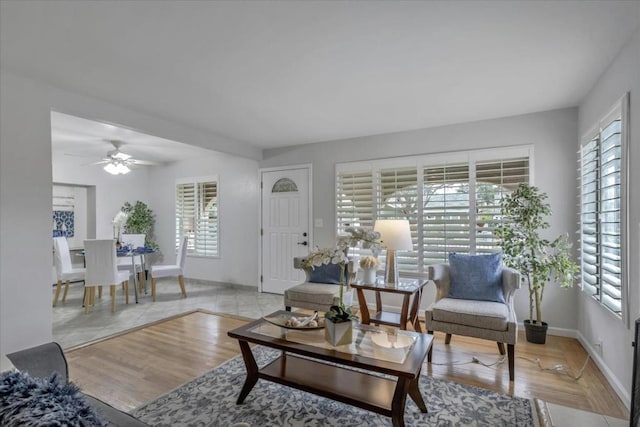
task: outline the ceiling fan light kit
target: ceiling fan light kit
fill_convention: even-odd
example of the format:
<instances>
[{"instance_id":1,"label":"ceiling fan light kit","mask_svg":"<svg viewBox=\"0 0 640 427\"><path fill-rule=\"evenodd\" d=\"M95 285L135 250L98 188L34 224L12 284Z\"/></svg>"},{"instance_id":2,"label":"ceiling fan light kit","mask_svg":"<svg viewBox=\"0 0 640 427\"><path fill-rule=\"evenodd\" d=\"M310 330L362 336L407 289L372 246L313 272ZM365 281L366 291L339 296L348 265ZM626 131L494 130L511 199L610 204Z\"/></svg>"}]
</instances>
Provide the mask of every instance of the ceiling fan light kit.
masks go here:
<instances>
[{"instance_id":1,"label":"ceiling fan light kit","mask_svg":"<svg viewBox=\"0 0 640 427\"><path fill-rule=\"evenodd\" d=\"M117 160L115 160L106 164L103 168L105 171L113 175L126 174L128 173L132 170L123 163Z\"/></svg>"}]
</instances>

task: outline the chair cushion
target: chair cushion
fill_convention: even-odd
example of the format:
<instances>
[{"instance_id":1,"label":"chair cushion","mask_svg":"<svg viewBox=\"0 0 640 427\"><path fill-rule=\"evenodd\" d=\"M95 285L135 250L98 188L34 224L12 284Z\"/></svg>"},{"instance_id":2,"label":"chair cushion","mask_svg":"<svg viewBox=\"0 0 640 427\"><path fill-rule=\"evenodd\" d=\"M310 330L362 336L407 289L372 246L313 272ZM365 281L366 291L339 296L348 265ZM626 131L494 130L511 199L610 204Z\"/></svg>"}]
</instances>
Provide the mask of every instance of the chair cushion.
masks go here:
<instances>
[{"instance_id":1,"label":"chair cushion","mask_svg":"<svg viewBox=\"0 0 640 427\"><path fill-rule=\"evenodd\" d=\"M340 278L341 266L338 264L332 264L330 263L315 267L311 270L310 275L309 282L315 283L334 284L340 284ZM345 269L345 284L347 275L346 268Z\"/></svg>"},{"instance_id":2,"label":"chair cushion","mask_svg":"<svg viewBox=\"0 0 640 427\"><path fill-rule=\"evenodd\" d=\"M435 321L456 324L500 331L506 330L509 319L509 310L507 305L503 303L484 301L443 298L432 305L431 309L434 322Z\"/></svg>"},{"instance_id":3,"label":"chair cushion","mask_svg":"<svg viewBox=\"0 0 640 427\"><path fill-rule=\"evenodd\" d=\"M314 304L330 306L334 304L334 298L339 295L340 287L339 285L322 284L306 282L285 290L285 301L300 301Z\"/></svg>"},{"instance_id":4,"label":"chair cushion","mask_svg":"<svg viewBox=\"0 0 640 427\"><path fill-rule=\"evenodd\" d=\"M486 301L505 302L502 286L502 254L498 253L485 255L466 255L451 253L449 254L450 276L450 282L449 297L451 298Z\"/></svg>"},{"instance_id":5,"label":"chair cushion","mask_svg":"<svg viewBox=\"0 0 640 427\"><path fill-rule=\"evenodd\" d=\"M155 265L151 267L151 276L157 278L162 277L175 276L179 276L183 274L182 269L177 265Z\"/></svg>"}]
</instances>

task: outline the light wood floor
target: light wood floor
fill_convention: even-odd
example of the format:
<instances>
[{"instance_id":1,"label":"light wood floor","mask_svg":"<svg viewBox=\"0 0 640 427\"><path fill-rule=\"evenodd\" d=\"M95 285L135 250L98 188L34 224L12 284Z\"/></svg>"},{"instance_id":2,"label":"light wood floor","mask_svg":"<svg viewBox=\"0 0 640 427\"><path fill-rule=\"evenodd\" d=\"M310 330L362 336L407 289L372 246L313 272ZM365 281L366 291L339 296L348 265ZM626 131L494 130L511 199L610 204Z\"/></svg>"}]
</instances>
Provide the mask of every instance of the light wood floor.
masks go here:
<instances>
[{"instance_id":1,"label":"light wood floor","mask_svg":"<svg viewBox=\"0 0 640 427\"><path fill-rule=\"evenodd\" d=\"M227 336L227 332L246 323L243 319L227 315L216 315L201 311L168 319L137 330L66 351L71 379L85 391L122 410L129 411L202 374L240 353L238 343ZM438 378L469 384L502 393L530 398L536 397L545 401L614 417L628 419L628 411L593 362L589 361L582 377L577 381L560 372L541 371L536 364L526 360L539 358L543 368L561 364L574 374L578 374L588 355L575 339L549 336L545 345L529 344L522 336L516 347L516 377L514 382L508 382L508 368L506 360L492 367L471 362L473 356L488 365L500 359L496 343L454 336L449 346L444 346L444 335L435 334L433 364L424 366L423 372ZM428 405L428 391L423 391Z\"/></svg>"}]
</instances>

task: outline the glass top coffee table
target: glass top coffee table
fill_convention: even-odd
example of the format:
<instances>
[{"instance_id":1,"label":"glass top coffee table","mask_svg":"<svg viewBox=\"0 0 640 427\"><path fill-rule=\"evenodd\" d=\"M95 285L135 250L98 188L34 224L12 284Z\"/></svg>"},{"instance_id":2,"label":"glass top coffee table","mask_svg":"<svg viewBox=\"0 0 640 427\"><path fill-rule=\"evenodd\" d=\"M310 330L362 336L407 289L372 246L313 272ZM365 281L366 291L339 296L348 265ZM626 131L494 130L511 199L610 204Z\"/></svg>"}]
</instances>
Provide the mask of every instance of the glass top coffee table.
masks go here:
<instances>
[{"instance_id":1,"label":"glass top coffee table","mask_svg":"<svg viewBox=\"0 0 640 427\"><path fill-rule=\"evenodd\" d=\"M419 378L423 362L432 343L433 337L429 335L394 329L385 330L366 325L354 325L352 344L334 347L324 340L324 329L290 329L276 325L264 319L260 319L228 332L229 337L238 339L247 371L247 377L237 400L238 404L242 404L260 378L332 399L391 417L393 426L404 426L404 413L407 395L415 402L420 410L426 413L427 409L419 389ZM249 342L280 350L281 355L262 368L257 367ZM298 313L280 311L264 317L271 319L283 316L306 316ZM358 372L349 367L364 370Z\"/></svg>"}]
</instances>

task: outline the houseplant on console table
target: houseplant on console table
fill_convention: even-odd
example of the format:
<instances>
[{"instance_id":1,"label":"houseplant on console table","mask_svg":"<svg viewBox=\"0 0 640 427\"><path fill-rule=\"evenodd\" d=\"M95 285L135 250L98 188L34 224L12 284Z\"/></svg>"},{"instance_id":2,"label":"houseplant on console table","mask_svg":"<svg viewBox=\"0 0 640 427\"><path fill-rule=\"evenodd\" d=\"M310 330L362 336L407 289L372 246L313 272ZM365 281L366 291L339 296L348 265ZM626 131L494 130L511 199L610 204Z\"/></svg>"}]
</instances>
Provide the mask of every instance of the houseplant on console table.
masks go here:
<instances>
[{"instance_id":1,"label":"houseplant on console table","mask_svg":"<svg viewBox=\"0 0 640 427\"><path fill-rule=\"evenodd\" d=\"M540 192L538 188L521 183L516 191L504 197L502 201L502 211L505 221L496 229L495 234L498 238L498 245L502 248L504 261L507 266L517 269L527 283L529 291L530 318L524 321L527 341L541 344L545 343L548 324L542 320L542 302L546 283L553 279L560 287L572 287L579 269L571 256L571 245L566 234L561 235L552 241L541 238L538 231L548 229L550 225L545 218L551 214L550 206L546 201L548 195Z\"/></svg>"}]
</instances>

